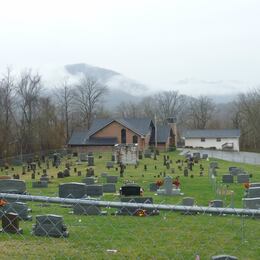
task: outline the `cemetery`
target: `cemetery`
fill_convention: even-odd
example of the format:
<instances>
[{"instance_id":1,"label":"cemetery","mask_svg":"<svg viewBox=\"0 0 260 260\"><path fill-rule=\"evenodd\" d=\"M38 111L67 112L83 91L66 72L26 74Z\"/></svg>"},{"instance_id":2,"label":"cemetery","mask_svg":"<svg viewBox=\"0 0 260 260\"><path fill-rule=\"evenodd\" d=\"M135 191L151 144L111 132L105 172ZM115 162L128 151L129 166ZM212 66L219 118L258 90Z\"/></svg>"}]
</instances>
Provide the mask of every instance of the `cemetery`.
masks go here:
<instances>
[{"instance_id":1,"label":"cemetery","mask_svg":"<svg viewBox=\"0 0 260 260\"><path fill-rule=\"evenodd\" d=\"M158 255L158 248L162 253L161 259L195 259L195 251L203 260L222 255L234 255L240 259L259 259L259 240L254 238L251 232L260 237L259 217L243 216L247 243L242 243L239 231L243 222L242 217L220 213L204 213L189 210L169 211L159 210L155 207L145 208L137 204L158 205L172 205L197 208L201 207L218 209L229 208L260 209L260 166L228 162L223 160L212 159L197 153L190 156L179 155L179 151L156 154L156 161L151 151L145 151L134 158L138 163L122 164L114 152L115 161L111 160L113 152L80 153L74 156L70 153L62 155L57 153L41 162L41 170L37 164L23 165L7 165L0 170L0 193L9 194L56 197L62 199L76 199L74 204L58 204L8 199L0 200L0 215L2 219L2 229L0 235L0 241L16 248L17 258L32 247L40 258L56 258L67 255L72 258L88 255L95 259L111 258L120 259L131 255L135 258L149 259L151 255ZM100 202L132 203L135 207L123 206L119 207L91 205L92 200ZM77 203L76 200L90 201L90 204ZM7 249L3 249L3 254L10 255ZM192 242L187 250L187 239ZM231 248L241 247L234 253ZM12 178L14 174L19 176L19 180ZM112 255L109 250L117 250ZM127 158L132 162L133 158L128 156ZM253 250L248 250L248 243ZM108 168L108 161L112 166Z\"/></svg>"}]
</instances>

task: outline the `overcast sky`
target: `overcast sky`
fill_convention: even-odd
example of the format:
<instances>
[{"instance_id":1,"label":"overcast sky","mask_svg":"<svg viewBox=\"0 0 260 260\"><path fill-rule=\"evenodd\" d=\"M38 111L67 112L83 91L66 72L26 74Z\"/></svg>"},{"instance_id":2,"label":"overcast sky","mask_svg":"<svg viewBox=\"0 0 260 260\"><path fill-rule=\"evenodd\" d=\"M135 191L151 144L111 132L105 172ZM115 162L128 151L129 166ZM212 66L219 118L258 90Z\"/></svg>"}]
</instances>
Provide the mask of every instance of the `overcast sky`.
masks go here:
<instances>
[{"instance_id":1,"label":"overcast sky","mask_svg":"<svg viewBox=\"0 0 260 260\"><path fill-rule=\"evenodd\" d=\"M131 78L148 85L153 89L177 89L184 93L191 94L197 93L196 89L210 93L233 93L257 86L260 82L260 0L162 0L158 1L146 0L61 0L0 0L0 70L11 64L14 68L29 67L37 69L81 62L117 71Z\"/></svg>"}]
</instances>

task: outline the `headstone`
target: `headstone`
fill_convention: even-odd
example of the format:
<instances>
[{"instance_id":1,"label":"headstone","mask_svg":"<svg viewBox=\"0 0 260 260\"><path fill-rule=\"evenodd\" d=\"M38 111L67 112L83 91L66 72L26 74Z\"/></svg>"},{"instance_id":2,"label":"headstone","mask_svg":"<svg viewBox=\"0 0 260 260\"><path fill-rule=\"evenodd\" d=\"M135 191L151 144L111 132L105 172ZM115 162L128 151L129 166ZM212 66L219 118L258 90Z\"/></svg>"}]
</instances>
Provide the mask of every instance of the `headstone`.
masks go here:
<instances>
[{"instance_id":1,"label":"headstone","mask_svg":"<svg viewBox=\"0 0 260 260\"><path fill-rule=\"evenodd\" d=\"M159 212L156 208L148 209L144 209L140 206L139 208L137 204L137 207L131 207L125 206L119 209L120 210L116 213L119 215L122 215L139 216L140 213L145 215L146 216L158 215L159 213ZM126 203L131 203L140 204L138 203L147 204L153 204L153 198L151 197L122 197L121 200L121 202Z\"/></svg>"},{"instance_id":2,"label":"headstone","mask_svg":"<svg viewBox=\"0 0 260 260\"><path fill-rule=\"evenodd\" d=\"M36 223L33 228L33 234L37 236L57 237L68 237L69 234L66 227L63 222L63 216L53 215L49 214L51 215L42 215L36 216Z\"/></svg>"},{"instance_id":3,"label":"headstone","mask_svg":"<svg viewBox=\"0 0 260 260\"><path fill-rule=\"evenodd\" d=\"M41 182L48 182L46 183L50 182L49 179L49 177L45 176L41 176L40 179Z\"/></svg>"},{"instance_id":4,"label":"headstone","mask_svg":"<svg viewBox=\"0 0 260 260\"><path fill-rule=\"evenodd\" d=\"M242 199L244 208L253 209L260 209L260 197L256 198L244 198Z\"/></svg>"},{"instance_id":5,"label":"headstone","mask_svg":"<svg viewBox=\"0 0 260 260\"><path fill-rule=\"evenodd\" d=\"M88 157L86 153L80 153L79 156L79 161L83 162L87 162L88 159L86 158Z\"/></svg>"},{"instance_id":6,"label":"headstone","mask_svg":"<svg viewBox=\"0 0 260 260\"><path fill-rule=\"evenodd\" d=\"M152 152L149 150L145 150L144 153L144 158L151 158L152 156Z\"/></svg>"},{"instance_id":7,"label":"headstone","mask_svg":"<svg viewBox=\"0 0 260 260\"><path fill-rule=\"evenodd\" d=\"M237 183L248 183L249 181L249 175L245 174L238 174L237 177Z\"/></svg>"},{"instance_id":8,"label":"headstone","mask_svg":"<svg viewBox=\"0 0 260 260\"><path fill-rule=\"evenodd\" d=\"M192 197L186 197L182 199L182 205L185 206L194 206L195 203L195 199Z\"/></svg>"},{"instance_id":9,"label":"headstone","mask_svg":"<svg viewBox=\"0 0 260 260\"><path fill-rule=\"evenodd\" d=\"M221 200L213 200L210 202L210 206L212 207L216 207L223 208L223 201Z\"/></svg>"},{"instance_id":10,"label":"headstone","mask_svg":"<svg viewBox=\"0 0 260 260\"><path fill-rule=\"evenodd\" d=\"M107 176L106 178L106 182L109 183L117 183L118 181L118 176Z\"/></svg>"},{"instance_id":11,"label":"headstone","mask_svg":"<svg viewBox=\"0 0 260 260\"><path fill-rule=\"evenodd\" d=\"M169 196L176 195L180 195L180 189L175 188L173 185L173 181L172 177L168 176L167 175L164 179L164 183L162 187L163 188L158 189L157 192L158 195L164 195Z\"/></svg>"},{"instance_id":12,"label":"headstone","mask_svg":"<svg viewBox=\"0 0 260 260\"><path fill-rule=\"evenodd\" d=\"M104 172L102 174L101 172L101 177L104 178L106 178L108 175L108 173Z\"/></svg>"},{"instance_id":13,"label":"headstone","mask_svg":"<svg viewBox=\"0 0 260 260\"><path fill-rule=\"evenodd\" d=\"M85 178L81 181L87 185L91 185L95 183L95 179L92 177L87 177Z\"/></svg>"},{"instance_id":14,"label":"headstone","mask_svg":"<svg viewBox=\"0 0 260 260\"><path fill-rule=\"evenodd\" d=\"M73 206L73 213L77 215L103 215L107 212L102 212L100 207L95 205L88 205L80 204L76 204L74 205Z\"/></svg>"},{"instance_id":15,"label":"headstone","mask_svg":"<svg viewBox=\"0 0 260 260\"><path fill-rule=\"evenodd\" d=\"M64 178L64 176L63 172L58 172L57 174L57 178Z\"/></svg>"},{"instance_id":16,"label":"headstone","mask_svg":"<svg viewBox=\"0 0 260 260\"><path fill-rule=\"evenodd\" d=\"M106 168L109 169L113 168L114 166L114 162L110 161L112 162L107 162L106 164Z\"/></svg>"},{"instance_id":17,"label":"headstone","mask_svg":"<svg viewBox=\"0 0 260 260\"><path fill-rule=\"evenodd\" d=\"M200 153L196 152L197 153L193 153L193 158L196 159L200 159L201 155L200 157Z\"/></svg>"},{"instance_id":18,"label":"headstone","mask_svg":"<svg viewBox=\"0 0 260 260\"><path fill-rule=\"evenodd\" d=\"M32 188L48 188L48 182L46 181L35 181L37 182L32 182Z\"/></svg>"},{"instance_id":19,"label":"headstone","mask_svg":"<svg viewBox=\"0 0 260 260\"><path fill-rule=\"evenodd\" d=\"M70 182L72 183L64 183L59 185L59 197L64 198L81 198L85 197L87 193L86 189L86 185L82 183Z\"/></svg>"},{"instance_id":20,"label":"headstone","mask_svg":"<svg viewBox=\"0 0 260 260\"><path fill-rule=\"evenodd\" d=\"M78 177L82 176L81 175L81 171L78 171L77 174Z\"/></svg>"},{"instance_id":21,"label":"headstone","mask_svg":"<svg viewBox=\"0 0 260 260\"><path fill-rule=\"evenodd\" d=\"M202 154L202 159L207 159L208 158L208 154Z\"/></svg>"},{"instance_id":22,"label":"headstone","mask_svg":"<svg viewBox=\"0 0 260 260\"><path fill-rule=\"evenodd\" d=\"M186 167L184 170L184 176L187 177L188 177L188 169Z\"/></svg>"},{"instance_id":23,"label":"headstone","mask_svg":"<svg viewBox=\"0 0 260 260\"><path fill-rule=\"evenodd\" d=\"M103 192L106 193L116 193L116 185L113 183L105 183L107 184L103 184Z\"/></svg>"},{"instance_id":24,"label":"headstone","mask_svg":"<svg viewBox=\"0 0 260 260\"><path fill-rule=\"evenodd\" d=\"M94 176L94 169L92 168L88 168L87 170L86 177L90 177Z\"/></svg>"},{"instance_id":25,"label":"headstone","mask_svg":"<svg viewBox=\"0 0 260 260\"><path fill-rule=\"evenodd\" d=\"M228 255L220 255L216 256L212 256L211 259L212 260L238 260L238 258L234 256Z\"/></svg>"},{"instance_id":26,"label":"headstone","mask_svg":"<svg viewBox=\"0 0 260 260\"><path fill-rule=\"evenodd\" d=\"M12 179L12 177L8 175L2 175L4 176L0 176L0 180L8 180Z\"/></svg>"},{"instance_id":27,"label":"headstone","mask_svg":"<svg viewBox=\"0 0 260 260\"><path fill-rule=\"evenodd\" d=\"M140 196L141 194L141 187L139 185L135 184L129 184L122 186L120 189L120 195L125 196Z\"/></svg>"},{"instance_id":28,"label":"headstone","mask_svg":"<svg viewBox=\"0 0 260 260\"><path fill-rule=\"evenodd\" d=\"M222 178L222 182L225 183L233 183L233 175L227 174L225 175L223 175Z\"/></svg>"},{"instance_id":29,"label":"headstone","mask_svg":"<svg viewBox=\"0 0 260 260\"><path fill-rule=\"evenodd\" d=\"M93 185L86 185L86 192L87 196L94 197L104 196L103 195L103 187L104 186L95 184Z\"/></svg>"},{"instance_id":30,"label":"headstone","mask_svg":"<svg viewBox=\"0 0 260 260\"><path fill-rule=\"evenodd\" d=\"M250 198L256 198L260 197L260 187L250 187L247 192L247 197Z\"/></svg>"},{"instance_id":31,"label":"headstone","mask_svg":"<svg viewBox=\"0 0 260 260\"><path fill-rule=\"evenodd\" d=\"M4 209L5 214L8 213L15 213L17 214L19 219L24 220L32 220L32 216L29 216L28 214L31 210L29 209L27 204L22 202L13 202L5 205L3 211Z\"/></svg>"},{"instance_id":32,"label":"headstone","mask_svg":"<svg viewBox=\"0 0 260 260\"><path fill-rule=\"evenodd\" d=\"M250 187L260 187L260 182L258 183L250 183Z\"/></svg>"},{"instance_id":33,"label":"headstone","mask_svg":"<svg viewBox=\"0 0 260 260\"><path fill-rule=\"evenodd\" d=\"M88 156L88 166L94 166L94 157L92 156Z\"/></svg>"},{"instance_id":34,"label":"headstone","mask_svg":"<svg viewBox=\"0 0 260 260\"><path fill-rule=\"evenodd\" d=\"M149 186L149 190L152 192L156 192L158 189L158 185L157 187L156 183L150 183Z\"/></svg>"},{"instance_id":35,"label":"headstone","mask_svg":"<svg viewBox=\"0 0 260 260\"><path fill-rule=\"evenodd\" d=\"M22 234L23 232L24 231L20 228L19 227L19 219L18 214L14 213L10 212L12 213L7 213L2 216L2 228L1 232L3 232L15 234Z\"/></svg>"},{"instance_id":36,"label":"headstone","mask_svg":"<svg viewBox=\"0 0 260 260\"><path fill-rule=\"evenodd\" d=\"M1 180L0 181L0 193L9 193L20 194L24 194L26 191L26 185L24 181L20 180L7 179L3 179Z\"/></svg>"},{"instance_id":37,"label":"headstone","mask_svg":"<svg viewBox=\"0 0 260 260\"><path fill-rule=\"evenodd\" d=\"M69 169L66 168L63 172L63 176L65 177L69 177L70 176L70 172Z\"/></svg>"}]
</instances>

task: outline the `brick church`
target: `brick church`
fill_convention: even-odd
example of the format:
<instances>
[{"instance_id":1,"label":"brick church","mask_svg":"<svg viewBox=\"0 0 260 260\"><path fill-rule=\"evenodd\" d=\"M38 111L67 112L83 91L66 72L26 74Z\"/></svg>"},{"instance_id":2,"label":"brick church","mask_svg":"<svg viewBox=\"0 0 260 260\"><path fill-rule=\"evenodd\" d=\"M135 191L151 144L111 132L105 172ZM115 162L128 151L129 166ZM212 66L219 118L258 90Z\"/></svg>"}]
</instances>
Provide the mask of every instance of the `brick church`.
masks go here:
<instances>
[{"instance_id":1,"label":"brick church","mask_svg":"<svg viewBox=\"0 0 260 260\"><path fill-rule=\"evenodd\" d=\"M160 150L168 150L169 147L177 145L177 131L175 118L169 118L166 125L156 127L154 121L149 118L122 118L118 119L95 119L90 129L86 129L74 131L68 143L68 147L78 151L111 151L115 144L138 144L139 150L143 150L147 149L151 146L156 146Z\"/></svg>"}]
</instances>

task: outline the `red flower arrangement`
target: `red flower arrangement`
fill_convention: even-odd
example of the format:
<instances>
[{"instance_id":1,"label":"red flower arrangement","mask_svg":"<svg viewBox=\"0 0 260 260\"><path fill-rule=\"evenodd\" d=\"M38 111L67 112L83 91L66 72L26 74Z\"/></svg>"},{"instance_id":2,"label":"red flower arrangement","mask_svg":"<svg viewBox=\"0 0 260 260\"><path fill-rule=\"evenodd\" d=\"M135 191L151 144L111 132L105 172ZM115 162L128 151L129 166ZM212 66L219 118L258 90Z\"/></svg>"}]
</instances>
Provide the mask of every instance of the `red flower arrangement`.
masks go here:
<instances>
[{"instance_id":1,"label":"red flower arrangement","mask_svg":"<svg viewBox=\"0 0 260 260\"><path fill-rule=\"evenodd\" d=\"M175 188L179 188L180 184L180 183L178 178L176 178L173 182L173 184L177 187Z\"/></svg>"},{"instance_id":2,"label":"red flower arrangement","mask_svg":"<svg viewBox=\"0 0 260 260\"><path fill-rule=\"evenodd\" d=\"M7 201L3 199L0 199L0 207L2 207L6 205L7 203Z\"/></svg>"},{"instance_id":3,"label":"red flower arrangement","mask_svg":"<svg viewBox=\"0 0 260 260\"><path fill-rule=\"evenodd\" d=\"M161 180L157 180L156 183L157 186L159 187L163 185L163 181Z\"/></svg>"}]
</instances>

